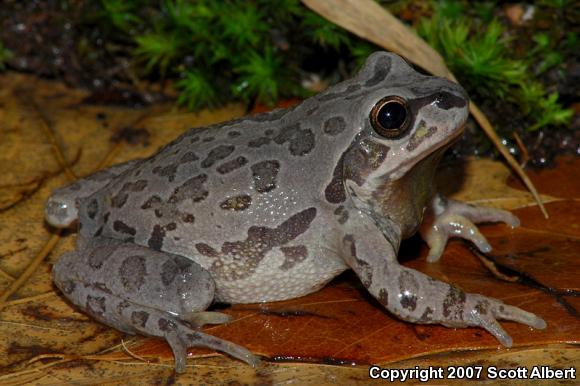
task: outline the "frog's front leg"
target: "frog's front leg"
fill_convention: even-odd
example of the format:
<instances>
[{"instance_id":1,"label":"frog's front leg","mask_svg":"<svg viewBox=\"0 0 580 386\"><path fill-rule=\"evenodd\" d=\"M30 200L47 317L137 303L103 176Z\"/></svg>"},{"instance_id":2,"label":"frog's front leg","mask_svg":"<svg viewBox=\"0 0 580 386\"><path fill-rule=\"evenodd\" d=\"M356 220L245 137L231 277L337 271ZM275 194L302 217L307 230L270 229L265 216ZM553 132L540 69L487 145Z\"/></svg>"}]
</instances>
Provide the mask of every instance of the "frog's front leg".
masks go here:
<instances>
[{"instance_id":1,"label":"frog's front leg","mask_svg":"<svg viewBox=\"0 0 580 386\"><path fill-rule=\"evenodd\" d=\"M510 347L512 343L512 339L496 320L509 320L525 324L540 329L546 326L545 321L533 314L506 304L499 300L476 294L467 293L452 285L431 278L415 270L399 265L396 256L400 241L394 224L378 224L365 214L361 214L354 225L348 226L345 230L343 250L346 263L354 270L370 293L391 312L404 320L418 323L431 324L437 323L450 327L459 327L476 326L484 328L493 335L504 345Z\"/></svg>"},{"instance_id":2,"label":"frog's front leg","mask_svg":"<svg viewBox=\"0 0 580 386\"><path fill-rule=\"evenodd\" d=\"M225 323L230 319L227 315L215 312L204 312L214 299L215 284L209 273L193 261L180 256L155 251L138 245L111 239L97 238L84 246L82 250L67 253L60 258L53 268L54 281L68 299L99 321L130 334L136 333L165 338L174 352L176 372L184 372L188 347L206 347L229 354L254 366L258 363L258 359L247 350L237 345L199 331L200 325Z\"/></svg>"},{"instance_id":3,"label":"frog's front leg","mask_svg":"<svg viewBox=\"0 0 580 386\"><path fill-rule=\"evenodd\" d=\"M110 181L139 163L141 159L137 159L112 166L106 169L100 170L86 177L79 179L64 187L54 190L47 202L45 206L45 217L48 223L59 228L68 228L78 217L78 204L79 200L92 194L107 185Z\"/></svg>"},{"instance_id":4,"label":"frog's front leg","mask_svg":"<svg viewBox=\"0 0 580 386\"><path fill-rule=\"evenodd\" d=\"M513 228L519 226L519 219L508 211L492 208L474 206L461 202L435 195L430 205L426 210L425 217L420 229L420 233L422 237L428 245L430 249L427 261L432 262L438 261L443 252L449 237L460 237L469 240L475 244L480 251L484 252L488 252L492 249L490 244L478 229L475 223L486 222L503 222L509 225Z\"/></svg>"}]
</instances>

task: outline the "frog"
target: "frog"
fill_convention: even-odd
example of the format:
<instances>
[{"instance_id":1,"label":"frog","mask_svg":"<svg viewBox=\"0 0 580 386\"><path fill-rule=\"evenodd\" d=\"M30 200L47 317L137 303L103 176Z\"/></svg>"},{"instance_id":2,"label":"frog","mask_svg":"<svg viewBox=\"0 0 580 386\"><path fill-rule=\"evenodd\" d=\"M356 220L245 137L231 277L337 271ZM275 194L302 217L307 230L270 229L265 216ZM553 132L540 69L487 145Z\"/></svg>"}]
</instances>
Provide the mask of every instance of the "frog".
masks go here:
<instances>
[{"instance_id":1,"label":"frog","mask_svg":"<svg viewBox=\"0 0 580 386\"><path fill-rule=\"evenodd\" d=\"M140 334L166 339L174 355L176 372L184 372L188 348L205 347L231 356L257 367L261 359L242 346L203 332L203 325L228 323L232 317L209 308L215 303L243 304L282 301L316 292L345 270L352 270L365 288L387 312L407 322L448 326L484 328L506 347L512 346L512 339L498 320L514 321L540 330L547 326L543 318L494 298L467 292L453 284L440 281L398 263L397 257L401 241L419 232L429 248L428 262L439 260L450 237L459 237L474 243L480 251L489 252L492 248L475 224L482 222L502 222L514 228L520 224L518 218L506 210L474 206L441 196L434 187L435 170L444 152L462 136L468 115L470 101L463 87L446 79L422 73L396 54L381 51L370 55L357 74L294 106L202 128L191 128L149 157L130 161L97 172L54 191L45 206L45 221L58 228L78 227L76 249L61 256L52 267L53 282L70 302L97 320L128 334Z\"/></svg>"}]
</instances>

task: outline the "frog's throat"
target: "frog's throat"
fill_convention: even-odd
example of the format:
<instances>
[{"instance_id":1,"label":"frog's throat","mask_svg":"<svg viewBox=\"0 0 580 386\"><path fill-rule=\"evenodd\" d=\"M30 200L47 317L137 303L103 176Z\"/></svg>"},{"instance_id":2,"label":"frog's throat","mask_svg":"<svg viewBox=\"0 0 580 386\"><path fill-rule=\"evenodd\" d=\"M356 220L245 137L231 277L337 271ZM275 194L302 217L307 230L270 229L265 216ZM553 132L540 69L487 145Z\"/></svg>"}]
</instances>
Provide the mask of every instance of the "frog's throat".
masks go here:
<instances>
[{"instance_id":1,"label":"frog's throat","mask_svg":"<svg viewBox=\"0 0 580 386\"><path fill-rule=\"evenodd\" d=\"M388 178L380 181L377 187L372 194L372 206L384 216L388 218L399 226L402 238L406 238L411 236L418 230L423 218L424 211L434 194L434 177L437 166L444 152L451 144L449 141L448 146L441 147L434 152L419 161L406 173L397 179Z\"/></svg>"}]
</instances>

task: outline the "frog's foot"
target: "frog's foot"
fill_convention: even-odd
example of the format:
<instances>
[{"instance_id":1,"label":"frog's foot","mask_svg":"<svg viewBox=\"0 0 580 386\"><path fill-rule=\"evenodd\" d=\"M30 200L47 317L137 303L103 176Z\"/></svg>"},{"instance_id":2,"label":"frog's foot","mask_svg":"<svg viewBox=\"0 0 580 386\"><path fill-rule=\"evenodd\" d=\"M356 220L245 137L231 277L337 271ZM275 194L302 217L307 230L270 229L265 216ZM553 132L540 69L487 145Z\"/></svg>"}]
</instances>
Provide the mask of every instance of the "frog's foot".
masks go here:
<instances>
[{"instance_id":1,"label":"frog's foot","mask_svg":"<svg viewBox=\"0 0 580 386\"><path fill-rule=\"evenodd\" d=\"M455 287L451 287L454 292L458 295L458 299L465 298L465 304L463 313L463 320L443 320L442 324L449 327L475 326L483 328L498 339L501 344L507 347L511 347L513 342L511 336L503 329L497 320L505 320L514 321L538 329L544 329L547 323L542 319L534 314L523 310L517 307L508 305L497 299L491 298L476 294L464 293Z\"/></svg>"},{"instance_id":2,"label":"frog's foot","mask_svg":"<svg viewBox=\"0 0 580 386\"><path fill-rule=\"evenodd\" d=\"M420 230L421 235L428 245L430 249L427 261L432 262L438 261L442 254L449 237L460 237L468 240L474 243L479 250L485 253L490 252L492 248L487 240L478 229L475 223L486 222L503 222L509 225L513 228L519 226L519 219L508 211L493 208L479 207L452 200L447 200L439 197L435 197L432 204L427 213Z\"/></svg>"},{"instance_id":3,"label":"frog's foot","mask_svg":"<svg viewBox=\"0 0 580 386\"><path fill-rule=\"evenodd\" d=\"M225 353L233 357L243 361L254 367L258 366L260 362L258 358L245 348L231 342L202 332L193 326L189 326L188 323L173 317L164 312L149 309L146 311L149 316L148 320L140 332L144 334L163 337L171 347L175 360L175 368L176 372L181 373L185 371L187 355L187 349L191 347L201 347L208 348ZM212 320L212 324L217 320Z\"/></svg>"}]
</instances>

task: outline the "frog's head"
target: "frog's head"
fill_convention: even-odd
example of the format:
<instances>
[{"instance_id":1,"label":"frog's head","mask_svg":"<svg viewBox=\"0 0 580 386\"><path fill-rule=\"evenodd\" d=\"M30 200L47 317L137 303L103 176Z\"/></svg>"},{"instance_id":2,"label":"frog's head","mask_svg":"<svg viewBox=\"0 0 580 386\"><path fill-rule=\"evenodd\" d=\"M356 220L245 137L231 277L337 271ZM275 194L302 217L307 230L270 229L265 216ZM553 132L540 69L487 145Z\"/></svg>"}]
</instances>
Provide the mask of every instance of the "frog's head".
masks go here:
<instances>
[{"instance_id":1,"label":"frog's head","mask_svg":"<svg viewBox=\"0 0 580 386\"><path fill-rule=\"evenodd\" d=\"M351 99L349 109L353 117L354 140L343 154L343 175L347 191L372 209L400 226L402 236L406 237L415 232L422 219L424 209L432 192L433 178L436 166L444 150L461 136L468 113L468 98L465 91L459 85L442 78L423 75L416 71L397 55L379 52L370 56L364 66L353 81L362 86L363 92Z\"/></svg>"}]
</instances>

